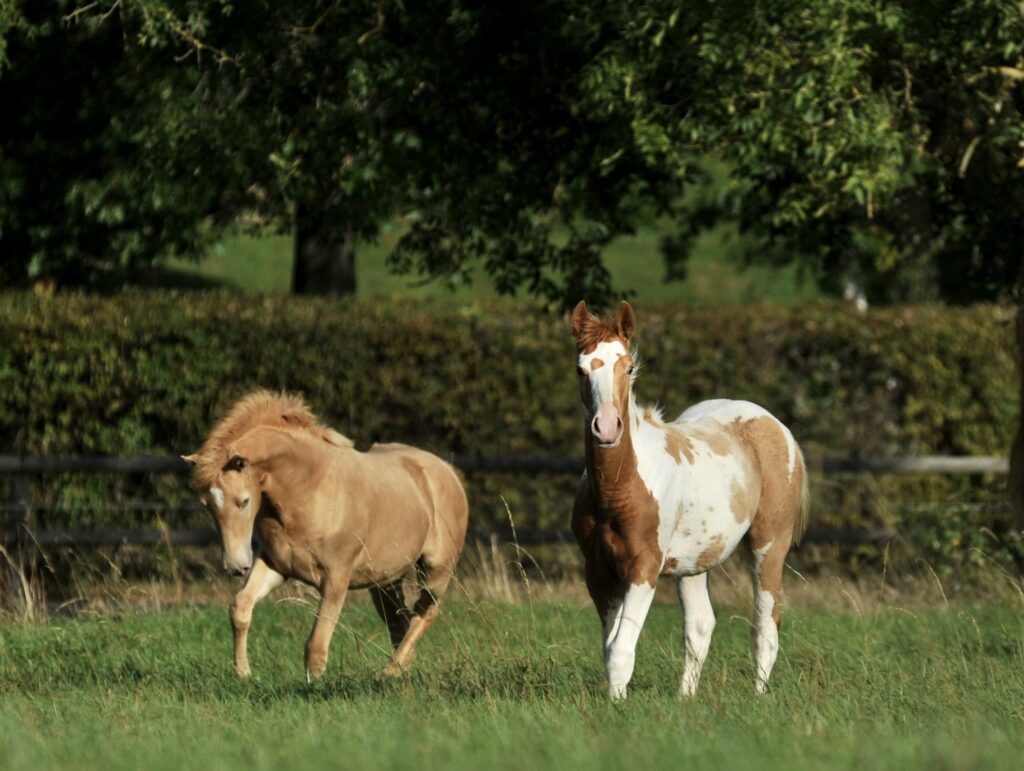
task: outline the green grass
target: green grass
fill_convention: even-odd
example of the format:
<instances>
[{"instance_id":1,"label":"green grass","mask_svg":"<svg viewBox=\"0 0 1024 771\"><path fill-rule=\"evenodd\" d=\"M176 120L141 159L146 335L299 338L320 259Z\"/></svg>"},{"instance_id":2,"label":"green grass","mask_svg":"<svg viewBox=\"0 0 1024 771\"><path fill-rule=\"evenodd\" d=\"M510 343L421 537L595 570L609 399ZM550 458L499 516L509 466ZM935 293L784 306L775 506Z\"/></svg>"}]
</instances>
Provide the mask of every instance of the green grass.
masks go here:
<instances>
[{"instance_id":1,"label":"green grass","mask_svg":"<svg viewBox=\"0 0 1024 771\"><path fill-rule=\"evenodd\" d=\"M335 637L328 674L310 687L304 681L301 658L312 610L292 602L258 607L250 640L255 677L241 682L230 674L230 636L223 607L54 620L44 626L0 626L0 768L360 768L588 768L870 769L1019 767L1024 741L1024 615L1019 603L906 611L884 609L863 613L793 608L782 628L782 650L770 694L754 698L745 610L718 609L718 627L698 697L683 702L676 697L681 655L678 610L657 604L641 637L637 669L627 703L610 704L603 692L593 612L585 603L555 602L511 605L462 599L452 602L422 645L414 674L404 681L387 680L376 673L386 660L384 631L367 603L350 606Z\"/></svg>"},{"instance_id":2,"label":"green grass","mask_svg":"<svg viewBox=\"0 0 1024 771\"><path fill-rule=\"evenodd\" d=\"M645 301L702 304L731 304L760 301L790 304L817 298L821 295L811 281L801 282L794 267L778 268L761 267L742 269L732 258L738 238L725 226L707 232L699 238L690 261L686 281L666 282L664 265L659 249L660 231L654 227L644 227L634 236L617 239L607 250L605 257L617 287L634 291L637 298ZM293 240L288 236L257 238L237 235L217 247L199 265L172 260L165 275L170 282L231 287L244 291L285 292L290 287ZM482 270L475 272L472 285L451 291L437 282L424 283L420 277L394 275L386 267L386 256L401 232L396 225L385 229L378 243L361 245L357 253L357 294L364 296L392 296L435 297L456 303L497 296Z\"/></svg>"}]
</instances>

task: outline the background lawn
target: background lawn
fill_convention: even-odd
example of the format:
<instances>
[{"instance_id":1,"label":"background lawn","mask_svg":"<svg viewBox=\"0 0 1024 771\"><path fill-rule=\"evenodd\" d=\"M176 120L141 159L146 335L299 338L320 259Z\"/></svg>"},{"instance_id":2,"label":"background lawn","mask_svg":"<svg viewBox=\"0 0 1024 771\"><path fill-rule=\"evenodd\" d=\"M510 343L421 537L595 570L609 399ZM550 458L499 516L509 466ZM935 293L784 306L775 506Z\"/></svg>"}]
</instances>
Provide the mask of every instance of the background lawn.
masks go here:
<instances>
[{"instance_id":1,"label":"background lawn","mask_svg":"<svg viewBox=\"0 0 1024 771\"><path fill-rule=\"evenodd\" d=\"M727 225L702 233L695 245L685 281L666 282L664 262L658 247L663 232L655 225L640 228L636 236L618 239L606 251L605 258L618 288L632 290L642 301L708 304L733 304L765 300L789 305L821 296L813 281L801 279L794 267L774 268L762 266L745 268L729 257L736 252L740 237ZM238 235L215 247L201 264L172 259L160 276L164 283L191 286L228 286L244 291L287 292L291 281L293 239L289 236L257 237ZM471 299L497 296L483 270L476 271L471 285L451 291L439 282L424 283L418 275L400 276L387 271L386 257L401 231L398 223L386 227L377 243L362 244L357 251L357 296L390 296L437 297L457 304Z\"/></svg>"},{"instance_id":2,"label":"background lawn","mask_svg":"<svg viewBox=\"0 0 1024 771\"><path fill-rule=\"evenodd\" d=\"M56 619L43 626L0 626L0 767L7 768L394 768L660 768L799 769L1018 768L1024 747L1024 616L1020 602L907 610L888 606L864 611L795 607L788 610L782 629L782 649L769 695L754 698L747 608L718 606L718 626L698 697L684 702L675 697L682 662L679 616L672 604L655 605L642 637L629 702L612 705L603 694L594 612L585 601L543 600L513 604L455 598L422 646L413 676L396 682L377 675L386 658L384 633L371 607L363 601L347 609L335 637L327 676L311 686L304 682L301 651L314 614L312 605L285 599L257 608L250 640L254 679L240 682L230 674L230 638L224 606L186 607L173 611Z\"/></svg>"}]
</instances>

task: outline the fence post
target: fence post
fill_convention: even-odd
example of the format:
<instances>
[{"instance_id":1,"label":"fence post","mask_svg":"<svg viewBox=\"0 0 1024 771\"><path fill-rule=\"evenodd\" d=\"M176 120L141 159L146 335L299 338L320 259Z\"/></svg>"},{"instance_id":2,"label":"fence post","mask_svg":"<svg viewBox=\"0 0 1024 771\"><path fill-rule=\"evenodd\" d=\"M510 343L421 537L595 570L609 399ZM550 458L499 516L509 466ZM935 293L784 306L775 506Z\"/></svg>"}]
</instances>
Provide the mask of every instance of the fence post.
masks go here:
<instances>
[{"instance_id":1,"label":"fence post","mask_svg":"<svg viewBox=\"0 0 1024 771\"><path fill-rule=\"evenodd\" d=\"M31 475L24 473L11 474L11 504L4 530L4 536L6 552L5 581L6 596L2 604L11 610L17 610L24 606L26 610L32 606L30 577L26 568L29 540L29 530L31 518Z\"/></svg>"}]
</instances>

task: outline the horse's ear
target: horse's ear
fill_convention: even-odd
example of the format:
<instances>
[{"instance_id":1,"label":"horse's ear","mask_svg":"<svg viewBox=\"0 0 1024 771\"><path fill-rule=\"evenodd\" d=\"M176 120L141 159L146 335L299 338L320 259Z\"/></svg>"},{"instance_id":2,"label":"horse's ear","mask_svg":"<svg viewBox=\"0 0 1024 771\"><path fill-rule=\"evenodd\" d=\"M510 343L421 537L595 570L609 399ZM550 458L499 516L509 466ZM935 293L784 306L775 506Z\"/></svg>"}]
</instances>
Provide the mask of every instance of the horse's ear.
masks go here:
<instances>
[{"instance_id":1,"label":"horse's ear","mask_svg":"<svg viewBox=\"0 0 1024 771\"><path fill-rule=\"evenodd\" d=\"M223 470L243 471L248 465L248 460L240 455L236 454L228 461Z\"/></svg>"},{"instance_id":2,"label":"horse's ear","mask_svg":"<svg viewBox=\"0 0 1024 771\"><path fill-rule=\"evenodd\" d=\"M577 340L583 337L588 327L594 318L587 308L585 301L581 300L575 307L572 313L572 325L573 333Z\"/></svg>"},{"instance_id":3,"label":"horse's ear","mask_svg":"<svg viewBox=\"0 0 1024 771\"><path fill-rule=\"evenodd\" d=\"M636 329L636 315L634 310L628 301L622 300L615 324L615 327L619 335L629 342L632 338Z\"/></svg>"},{"instance_id":4,"label":"horse's ear","mask_svg":"<svg viewBox=\"0 0 1024 771\"><path fill-rule=\"evenodd\" d=\"M195 466L198 460L198 453L194 454L186 455L181 455L180 458L184 461L190 465Z\"/></svg>"}]
</instances>

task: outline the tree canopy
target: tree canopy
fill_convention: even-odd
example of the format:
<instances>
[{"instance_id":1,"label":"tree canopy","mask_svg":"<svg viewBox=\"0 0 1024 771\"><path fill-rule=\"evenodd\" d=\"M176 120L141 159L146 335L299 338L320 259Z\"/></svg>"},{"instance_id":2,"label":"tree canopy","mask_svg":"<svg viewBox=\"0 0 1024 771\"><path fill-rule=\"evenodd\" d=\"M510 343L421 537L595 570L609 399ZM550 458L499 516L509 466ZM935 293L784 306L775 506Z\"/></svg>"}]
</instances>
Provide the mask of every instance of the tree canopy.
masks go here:
<instances>
[{"instance_id":1,"label":"tree canopy","mask_svg":"<svg viewBox=\"0 0 1024 771\"><path fill-rule=\"evenodd\" d=\"M372 238L386 219L401 214L408 226L391 255L394 267L457 282L481 261L500 291L532 293L556 301L608 297L614 288L599 253L611 240L656 217L669 228L664 245L668 275L682 276L692 237L715 222L734 220L747 235L745 261L797 263L829 290L854 281L875 301L937 298L964 301L999 298L1021 282L1022 102L1024 19L1016 3L986 0L897 5L861 0L718 2L527 0L523 2L256 2L237 7L226 0L124 0L111 4L49 0L0 11L0 101L15 108L0 130L0 236L6 280L51 274L82 282L110 269L149 264L171 252L197 256L227 226L239 219L289 232L302 220L317 239Z\"/></svg>"}]
</instances>

